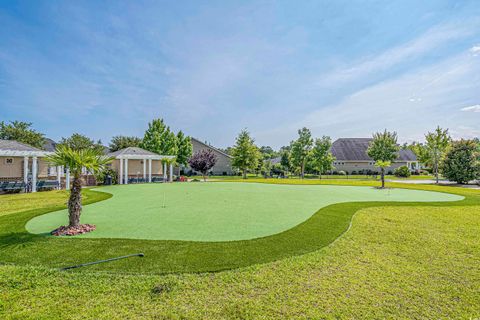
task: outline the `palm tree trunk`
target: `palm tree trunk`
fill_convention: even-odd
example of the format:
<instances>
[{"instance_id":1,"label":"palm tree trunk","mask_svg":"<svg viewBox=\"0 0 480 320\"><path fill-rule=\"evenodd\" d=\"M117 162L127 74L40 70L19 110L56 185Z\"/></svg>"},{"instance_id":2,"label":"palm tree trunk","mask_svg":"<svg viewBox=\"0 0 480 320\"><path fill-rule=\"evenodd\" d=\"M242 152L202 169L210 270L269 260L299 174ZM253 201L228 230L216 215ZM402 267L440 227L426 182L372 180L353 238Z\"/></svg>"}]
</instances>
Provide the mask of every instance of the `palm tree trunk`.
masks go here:
<instances>
[{"instance_id":1,"label":"palm tree trunk","mask_svg":"<svg viewBox=\"0 0 480 320\"><path fill-rule=\"evenodd\" d=\"M81 192L81 180L79 175L75 175L73 181L72 187L68 203L69 217L69 227L74 227L80 225L80 216L82 208L81 199L82 199Z\"/></svg>"}]
</instances>

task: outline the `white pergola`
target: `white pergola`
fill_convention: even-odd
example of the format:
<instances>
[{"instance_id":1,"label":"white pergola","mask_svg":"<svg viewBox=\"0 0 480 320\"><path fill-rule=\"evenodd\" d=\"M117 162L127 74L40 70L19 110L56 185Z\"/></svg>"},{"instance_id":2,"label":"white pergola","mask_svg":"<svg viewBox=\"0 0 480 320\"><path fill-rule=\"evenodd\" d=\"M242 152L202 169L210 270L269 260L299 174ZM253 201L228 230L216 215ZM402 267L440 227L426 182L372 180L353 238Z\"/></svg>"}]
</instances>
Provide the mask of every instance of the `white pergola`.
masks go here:
<instances>
[{"instance_id":1,"label":"white pergola","mask_svg":"<svg viewBox=\"0 0 480 320\"><path fill-rule=\"evenodd\" d=\"M53 154L53 152L44 151L40 150L16 150L0 149L0 156L9 157L23 157L24 161L23 179L25 184L29 183L28 182L29 166L29 158L32 158L32 192L37 192L36 188L38 171L38 159ZM61 172L63 172L63 167L57 167L57 180L59 187L61 180ZM66 173L66 188L68 191L70 182L70 177L68 167Z\"/></svg>"},{"instance_id":2,"label":"white pergola","mask_svg":"<svg viewBox=\"0 0 480 320\"><path fill-rule=\"evenodd\" d=\"M169 162L169 172L168 181L173 182L173 160L175 156L160 155L152 153L142 149L136 148L146 152L143 154L139 154L121 153L113 157L120 161L119 172L119 184L128 184L128 160L143 160L143 178L145 181L152 182L152 160L156 160L163 161L163 176L166 182L167 178L167 162ZM147 161L148 163L148 172L147 169Z\"/></svg>"}]
</instances>

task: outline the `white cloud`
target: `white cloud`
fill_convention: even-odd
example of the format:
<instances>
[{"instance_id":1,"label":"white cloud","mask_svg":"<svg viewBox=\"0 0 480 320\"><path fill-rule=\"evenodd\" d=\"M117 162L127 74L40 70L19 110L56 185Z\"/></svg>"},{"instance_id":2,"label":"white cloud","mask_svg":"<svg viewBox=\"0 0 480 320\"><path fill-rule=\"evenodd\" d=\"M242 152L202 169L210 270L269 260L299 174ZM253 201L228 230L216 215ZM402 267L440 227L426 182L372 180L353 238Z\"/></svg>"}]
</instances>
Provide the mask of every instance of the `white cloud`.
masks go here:
<instances>
[{"instance_id":1,"label":"white cloud","mask_svg":"<svg viewBox=\"0 0 480 320\"><path fill-rule=\"evenodd\" d=\"M478 45L476 45L471 48L470 51L473 56L479 56L480 54L480 44Z\"/></svg>"},{"instance_id":2,"label":"white cloud","mask_svg":"<svg viewBox=\"0 0 480 320\"><path fill-rule=\"evenodd\" d=\"M330 76L324 77L317 84L330 86L334 83L343 83L358 80L368 76L388 69L411 59L415 59L449 44L454 40L463 39L474 34L476 29L480 24L478 20L474 20L468 23L437 25L418 37L408 42L392 48L374 56L363 58L359 61L353 62L351 66L339 69L332 72ZM476 56L480 51L480 46L475 46L469 50Z\"/></svg>"},{"instance_id":3,"label":"white cloud","mask_svg":"<svg viewBox=\"0 0 480 320\"><path fill-rule=\"evenodd\" d=\"M462 108L461 111L476 112L480 112L480 104L476 104L478 105L474 105Z\"/></svg>"},{"instance_id":4,"label":"white cloud","mask_svg":"<svg viewBox=\"0 0 480 320\"><path fill-rule=\"evenodd\" d=\"M372 132L385 129L398 131L401 140L422 140L425 133L438 125L452 129L460 135L473 136L477 132L465 128L476 128L478 120L464 113L455 112L459 105L464 105L473 99L478 99L478 83L480 83L480 63L468 54L463 53L429 67L369 87L358 91L336 104L321 108L314 112L306 115L303 120L294 123L287 127L283 127L282 131L295 132L295 129L305 126L311 128L314 135L330 135L334 138L351 136L356 137L366 137L371 136ZM470 106L468 111L476 111L480 106ZM268 133L272 136L281 135L280 131Z\"/></svg>"}]
</instances>

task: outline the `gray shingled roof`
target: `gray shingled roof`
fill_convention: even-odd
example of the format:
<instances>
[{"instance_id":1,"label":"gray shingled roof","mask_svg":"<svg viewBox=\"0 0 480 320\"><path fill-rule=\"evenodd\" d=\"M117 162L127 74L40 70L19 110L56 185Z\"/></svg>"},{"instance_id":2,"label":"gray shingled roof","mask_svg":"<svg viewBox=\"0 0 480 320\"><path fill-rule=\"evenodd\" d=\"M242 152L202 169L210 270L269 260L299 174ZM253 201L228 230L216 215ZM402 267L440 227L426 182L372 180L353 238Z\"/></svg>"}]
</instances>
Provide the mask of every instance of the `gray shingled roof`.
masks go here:
<instances>
[{"instance_id":1,"label":"gray shingled roof","mask_svg":"<svg viewBox=\"0 0 480 320\"><path fill-rule=\"evenodd\" d=\"M57 143L53 140L49 138L45 138L44 144L43 145L43 149L50 152L55 152Z\"/></svg>"},{"instance_id":2,"label":"gray shingled roof","mask_svg":"<svg viewBox=\"0 0 480 320\"><path fill-rule=\"evenodd\" d=\"M138 147L128 147L108 154L109 156L114 157L121 155L152 155L156 156L159 155L155 153Z\"/></svg>"},{"instance_id":3,"label":"gray shingled roof","mask_svg":"<svg viewBox=\"0 0 480 320\"><path fill-rule=\"evenodd\" d=\"M191 139L211 149L216 151L221 154L229 158L232 158L232 156L212 146L193 137L190 137Z\"/></svg>"},{"instance_id":4,"label":"gray shingled roof","mask_svg":"<svg viewBox=\"0 0 480 320\"><path fill-rule=\"evenodd\" d=\"M0 150L22 151L43 151L39 149L23 143L12 140L0 140Z\"/></svg>"},{"instance_id":5,"label":"gray shingled roof","mask_svg":"<svg viewBox=\"0 0 480 320\"><path fill-rule=\"evenodd\" d=\"M337 160L350 161L372 161L372 159L367 155L367 151L369 144L372 140L372 138L342 138L333 142L332 146L331 151L333 155ZM415 154L409 149L400 149L397 161L417 161Z\"/></svg>"}]
</instances>

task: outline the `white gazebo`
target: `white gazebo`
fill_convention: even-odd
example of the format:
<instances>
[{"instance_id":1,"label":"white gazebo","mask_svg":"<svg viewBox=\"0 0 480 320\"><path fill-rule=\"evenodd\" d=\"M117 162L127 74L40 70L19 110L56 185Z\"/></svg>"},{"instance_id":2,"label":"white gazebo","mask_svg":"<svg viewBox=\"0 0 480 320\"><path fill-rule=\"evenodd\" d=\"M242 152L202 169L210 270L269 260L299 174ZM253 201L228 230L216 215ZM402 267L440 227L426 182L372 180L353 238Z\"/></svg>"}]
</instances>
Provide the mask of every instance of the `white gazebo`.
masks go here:
<instances>
[{"instance_id":1,"label":"white gazebo","mask_svg":"<svg viewBox=\"0 0 480 320\"><path fill-rule=\"evenodd\" d=\"M0 140L0 156L1 160L0 169L0 178L14 179L15 178L22 179L26 185L27 184L29 175L31 173L32 192L36 192L37 186L38 171L39 165L39 159L54 153L48 151L44 151L26 144L11 140ZM61 172L63 172L63 168L57 167L56 169L58 185L60 186ZM66 178L67 182L66 186L69 187L69 174L67 169ZM14 161L17 159L23 159L23 169L22 171L21 161ZM30 173L29 167L30 157L32 164Z\"/></svg>"},{"instance_id":2,"label":"white gazebo","mask_svg":"<svg viewBox=\"0 0 480 320\"><path fill-rule=\"evenodd\" d=\"M138 147L128 147L109 154L107 155L117 160L112 163L113 169L118 173L118 184L128 184L129 177L142 175L144 182L152 182L152 175L163 175L163 180L172 182L173 178L173 161L176 156L160 155ZM169 163L169 173L167 178L167 163Z\"/></svg>"}]
</instances>

